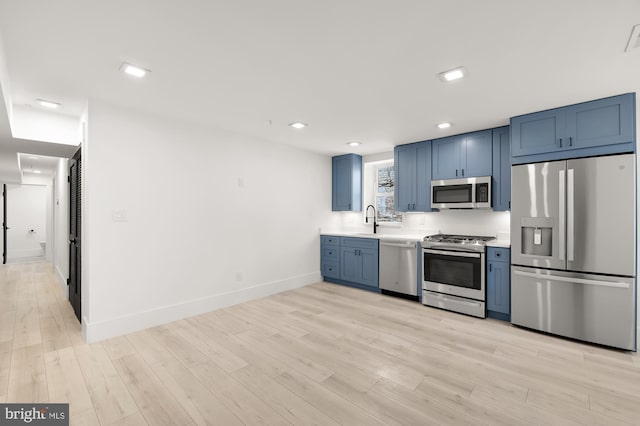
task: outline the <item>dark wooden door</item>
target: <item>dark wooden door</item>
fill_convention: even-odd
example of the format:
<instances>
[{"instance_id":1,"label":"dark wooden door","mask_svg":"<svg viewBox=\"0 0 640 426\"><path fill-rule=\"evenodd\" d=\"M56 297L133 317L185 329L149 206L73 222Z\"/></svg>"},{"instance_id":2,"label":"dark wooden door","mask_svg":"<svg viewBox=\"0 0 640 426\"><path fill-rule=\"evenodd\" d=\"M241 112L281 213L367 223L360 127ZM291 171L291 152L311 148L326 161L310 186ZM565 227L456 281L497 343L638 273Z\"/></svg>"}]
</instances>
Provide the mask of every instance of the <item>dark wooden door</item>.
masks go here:
<instances>
[{"instance_id":1,"label":"dark wooden door","mask_svg":"<svg viewBox=\"0 0 640 426\"><path fill-rule=\"evenodd\" d=\"M81 322L81 180L82 172L81 151L79 148L71 160L69 172L70 198L69 239L69 300L74 310L76 316Z\"/></svg>"}]
</instances>

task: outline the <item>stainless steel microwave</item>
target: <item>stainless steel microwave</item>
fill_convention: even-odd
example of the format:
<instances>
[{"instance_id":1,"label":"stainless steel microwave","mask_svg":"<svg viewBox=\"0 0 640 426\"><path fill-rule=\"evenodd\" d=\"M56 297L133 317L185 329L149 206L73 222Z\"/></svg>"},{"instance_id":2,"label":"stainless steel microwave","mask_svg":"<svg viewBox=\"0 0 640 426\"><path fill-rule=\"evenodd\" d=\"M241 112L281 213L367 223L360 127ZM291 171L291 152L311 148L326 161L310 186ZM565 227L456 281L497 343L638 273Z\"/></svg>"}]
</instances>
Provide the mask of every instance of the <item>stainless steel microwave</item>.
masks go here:
<instances>
[{"instance_id":1,"label":"stainless steel microwave","mask_svg":"<svg viewBox=\"0 0 640 426\"><path fill-rule=\"evenodd\" d=\"M492 191L491 176L484 176L482 177L477 177L431 181L431 207L438 209L491 209Z\"/></svg>"}]
</instances>

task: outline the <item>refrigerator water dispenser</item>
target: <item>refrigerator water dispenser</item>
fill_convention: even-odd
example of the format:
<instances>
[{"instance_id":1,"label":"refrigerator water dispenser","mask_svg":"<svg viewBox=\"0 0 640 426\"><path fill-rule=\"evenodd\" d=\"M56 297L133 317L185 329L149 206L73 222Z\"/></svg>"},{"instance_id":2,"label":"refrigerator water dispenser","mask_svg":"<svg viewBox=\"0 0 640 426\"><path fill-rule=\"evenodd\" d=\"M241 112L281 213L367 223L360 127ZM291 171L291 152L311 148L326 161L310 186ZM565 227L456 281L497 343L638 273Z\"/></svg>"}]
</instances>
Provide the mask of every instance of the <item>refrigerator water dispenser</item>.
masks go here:
<instances>
[{"instance_id":1,"label":"refrigerator water dispenser","mask_svg":"<svg viewBox=\"0 0 640 426\"><path fill-rule=\"evenodd\" d=\"M552 256L553 236L553 222L552 218L529 218L521 218L521 253L525 255L542 256Z\"/></svg>"}]
</instances>

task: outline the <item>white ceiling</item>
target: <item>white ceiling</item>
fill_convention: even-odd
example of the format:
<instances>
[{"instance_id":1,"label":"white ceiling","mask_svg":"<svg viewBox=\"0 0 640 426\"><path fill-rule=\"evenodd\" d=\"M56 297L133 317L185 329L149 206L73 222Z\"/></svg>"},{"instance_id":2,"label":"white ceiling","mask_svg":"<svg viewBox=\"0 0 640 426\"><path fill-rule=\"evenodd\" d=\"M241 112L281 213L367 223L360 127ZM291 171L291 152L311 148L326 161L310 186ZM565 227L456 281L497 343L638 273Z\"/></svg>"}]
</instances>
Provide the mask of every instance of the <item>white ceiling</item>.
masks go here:
<instances>
[{"instance_id":1,"label":"white ceiling","mask_svg":"<svg viewBox=\"0 0 640 426\"><path fill-rule=\"evenodd\" d=\"M53 157L20 153L22 154L18 154L20 164L22 172L27 173L34 173L38 171L45 175L54 175L57 169L59 158L57 157Z\"/></svg>"},{"instance_id":2,"label":"white ceiling","mask_svg":"<svg viewBox=\"0 0 640 426\"><path fill-rule=\"evenodd\" d=\"M532 1L494 0L438 1L416 0L248 0L222 1L200 0L72 1L0 0L0 29L4 42L14 104L31 104L38 98L62 102L64 114L79 115L87 100L96 99L183 120L214 126L329 154L348 152L371 153L391 150L394 145L508 124L511 116L640 89L640 49L627 53L623 52L634 24L640 24L640 0L540 0ZM136 80L117 71L123 60L153 70L148 79ZM444 85L436 76L439 72L461 65L467 67L468 78ZM294 120L309 123L311 127L298 131L286 125ZM443 132L434 126L443 119L455 122L452 128ZM347 147L346 142L356 140L364 144L358 148Z\"/></svg>"}]
</instances>

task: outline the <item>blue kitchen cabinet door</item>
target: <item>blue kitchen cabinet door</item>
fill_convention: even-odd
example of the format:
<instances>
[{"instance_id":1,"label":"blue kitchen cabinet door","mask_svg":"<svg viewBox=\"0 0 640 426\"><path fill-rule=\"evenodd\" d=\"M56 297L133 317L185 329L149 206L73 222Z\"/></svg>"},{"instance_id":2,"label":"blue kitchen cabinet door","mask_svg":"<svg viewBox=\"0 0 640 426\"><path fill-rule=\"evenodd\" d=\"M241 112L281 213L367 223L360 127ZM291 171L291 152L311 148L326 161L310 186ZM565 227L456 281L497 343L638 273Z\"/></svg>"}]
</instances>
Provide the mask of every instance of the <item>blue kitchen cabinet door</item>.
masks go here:
<instances>
[{"instance_id":1,"label":"blue kitchen cabinet door","mask_svg":"<svg viewBox=\"0 0 640 426\"><path fill-rule=\"evenodd\" d=\"M377 249L361 249L359 253L359 260L360 274L358 283L368 286L379 288L379 253Z\"/></svg>"},{"instance_id":2,"label":"blue kitchen cabinet door","mask_svg":"<svg viewBox=\"0 0 640 426\"><path fill-rule=\"evenodd\" d=\"M424 141L416 145L416 171L415 175L416 181L416 200L415 211L420 211L427 212L431 211L431 193L432 163L431 159L432 151L432 141Z\"/></svg>"},{"instance_id":3,"label":"blue kitchen cabinet door","mask_svg":"<svg viewBox=\"0 0 640 426\"><path fill-rule=\"evenodd\" d=\"M511 118L512 164L519 164L631 152L635 152L636 127L635 92L621 95Z\"/></svg>"},{"instance_id":4,"label":"blue kitchen cabinet door","mask_svg":"<svg viewBox=\"0 0 640 426\"><path fill-rule=\"evenodd\" d=\"M357 286L378 287L379 273L378 271L379 257L378 249L343 247L340 250L341 254L340 275L340 279L348 284L354 284Z\"/></svg>"},{"instance_id":5,"label":"blue kitchen cabinet door","mask_svg":"<svg viewBox=\"0 0 640 426\"><path fill-rule=\"evenodd\" d=\"M629 143L635 140L635 94L627 94L579 104L566 107L566 118L567 134L569 138L566 148L571 149L590 148L599 146Z\"/></svg>"},{"instance_id":6,"label":"blue kitchen cabinet door","mask_svg":"<svg viewBox=\"0 0 640 426\"><path fill-rule=\"evenodd\" d=\"M394 192L395 207L397 211L431 211L431 140L422 142L398 146L394 147L394 159L396 182Z\"/></svg>"},{"instance_id":7,"label":"blue kitchen cabinet door","mask_svg":"<svg viewBox=\"0 0 640 426\"><path fill-rule=\"evenodd\" d=\"M345 281L354 282L358 282L359 272L361 268L358 253L359 249L348 247L340 247L340 279Z\"/></svg>"},{"instance_id":8,"label":"blue kitchen cabinet door","mask_svg":"<svg viewBox=\"0 0 640 426\"><path fill-rule=\"evenodd\" d=\"M332 211L362 211L362 157L355 154L348 154L332 157Z\"/></svg>"},{"instance_id":9,"label":"blue kitchen cabinet door","mask_svg":"<svg viewBox=\"0 0 640 426\"><path fill-rule=\"evenodd\" d=\"M488 265L487 272L487 310L489 316L503 320L510 321L510 272L509 249L488 247L487 250ZM505 261L498 261L492 259L499 259Z\"/></svg>"},{"instance_id":10,"label":"blue kitchen cabinet door","mask_svg":"<svg viewBox=\"0 0 640 426\"><path fill-rule=\"evenodd\" d=\"M462 177L461 165L461 155L464 143L464 137L460 136L453 136L432 141L432 166L433 180L453 179Z\"/></svg>"},{"instance_id":11,"label":"blue kitchen cabinet door","mask_svg":"<svg viewBox=\"0 0 640 426\"><path fill-rule=\"evenodd\" d=\"M464 142L461 163L461 171L462 177L492 176L492 130L485 130L464 135Z\"/></svg>"},{"instance_id":12,"label":"blue kitchen cabinet door","mask_svg":"<svg viewBox=\"0 0 640 426\"><path fill-rule=\"evenodd\" d=\"M511 189L511 166L510 143L510 137L509 126L493 129L492 137L493 141L493 153L492 196L493 211L506 211L510 210Z\"/></svg>"},{"instance_id":13,"label":"blue kitchen cabinet door","mask_svg":"<svg viewBox=\"0 0 640 426\"><path fill-rule=\"evenodd\" d=\"M412 205L415 204L416 184L416 149L413 143L408 145L395 146L394 151L395 182L394 191L394 202L396 210L404 212L412 210Z\"/></svg>"},{"instance_id":14,"label":"blue kitchen cabinet door","mask_svg":"<svg viewBox=\"0 0 640 426\"><path fill-rule=\"evenodd\" d=\"M564 146L568 145L568 141L566 135L566 112L564 108L555 109L511 118L510 126L511 132L511 153L513 157L553 152L562 150Z\"/></svg>"}]
</instances>

